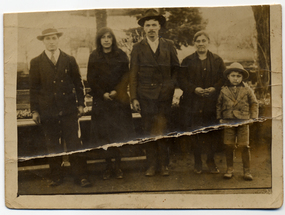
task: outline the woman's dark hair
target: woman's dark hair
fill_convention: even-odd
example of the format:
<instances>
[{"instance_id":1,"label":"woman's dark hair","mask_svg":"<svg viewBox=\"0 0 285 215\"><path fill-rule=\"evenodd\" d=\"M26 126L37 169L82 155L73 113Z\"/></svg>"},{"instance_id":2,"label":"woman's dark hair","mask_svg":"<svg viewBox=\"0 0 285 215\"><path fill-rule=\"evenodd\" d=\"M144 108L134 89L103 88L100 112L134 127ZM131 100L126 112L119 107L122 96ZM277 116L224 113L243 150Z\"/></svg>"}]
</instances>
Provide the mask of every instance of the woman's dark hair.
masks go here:
<instances>
[{"instance_id":1,"label":"woman's dark hair","mask_svg":"<svg viewBox=\"0 0 285 215\"><path fill-rule=\"evenodd\" d=\"M116 38L112 30L113 29L111 29L107 27L104 27L102 28L97 32L96 37L95 44L96 42L96 51L99 53L103 53L103 48L101 43L101 39L104 34L106 33L110 33L112 37L112 47L111 52L117 52L118 50L118 48Z\"/></svg>"}]
</instances>

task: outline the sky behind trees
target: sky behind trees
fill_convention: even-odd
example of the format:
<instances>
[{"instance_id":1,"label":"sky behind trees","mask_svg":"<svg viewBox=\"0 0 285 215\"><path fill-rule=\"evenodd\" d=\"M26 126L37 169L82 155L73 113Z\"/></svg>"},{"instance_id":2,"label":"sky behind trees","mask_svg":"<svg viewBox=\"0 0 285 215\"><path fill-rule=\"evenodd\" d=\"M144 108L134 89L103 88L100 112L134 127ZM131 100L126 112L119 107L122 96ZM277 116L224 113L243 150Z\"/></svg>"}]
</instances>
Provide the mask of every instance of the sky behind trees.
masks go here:
<instances>
[{"instance_id":1,"label":"sky behind trees","mask_svg":"<svg viewBox=\"0 0 285 215\"><path fill-rule=\"evenodd\" d=\"M38 55L43 49L41 42L36 39L36 36L40 34L42 29L46 24L53 23L55 27L64 32L64 34L61 39L61 48L68 53L71 53L70 40L74 38L86 39L86 34L91 40L95 37L96 29L96 20L94 16L86 17L70 15L68 11L62 12L53 12L27 13L19 14L18 19L18 61L30 63L29 62L32 58ZM220 33L219 37L239 33L239 38L246 37L254 31L254 20L252 11L250 6L245 7L224 7L200 8L203 18L209 20L206 28L211 34L215 35L216 31ZM136 17L126 16L107 16L107 25L113 29L118 39L124 38L125 34L124 30L131 28L138 27L137 21ZM214 52L220 52L225 48L222 46L217 48L212 42L212 48ZM239 55L245 56L244 53ZM182 57L187 53L183 53ZM225 55L229 55L226 52Z\"/></svg>"}]
</instances>

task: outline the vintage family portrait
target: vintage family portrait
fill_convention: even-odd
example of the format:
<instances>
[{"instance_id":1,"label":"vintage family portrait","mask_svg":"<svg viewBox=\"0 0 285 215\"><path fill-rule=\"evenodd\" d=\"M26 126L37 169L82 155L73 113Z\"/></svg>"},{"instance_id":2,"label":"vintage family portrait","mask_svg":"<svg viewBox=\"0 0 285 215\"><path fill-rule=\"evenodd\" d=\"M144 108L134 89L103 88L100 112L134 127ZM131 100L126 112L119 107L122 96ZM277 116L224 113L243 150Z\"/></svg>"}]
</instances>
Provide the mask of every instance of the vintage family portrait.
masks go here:
<instances>
[{"instance_id":1,"label":"vintage family portrait","mask_svg":"<svg viewBox=\"0 0 285 215\"><path fill-rule=\"evenodd\" d=\"M10 208L84 208L93 209L116 208L280 208L283 202L282 131L282 104L281 5L255 5L251 6L217 7L181 7L94 9L61 11L16 13L4 14L5 138L6 206Z\"/></svg>"}]
</instances>

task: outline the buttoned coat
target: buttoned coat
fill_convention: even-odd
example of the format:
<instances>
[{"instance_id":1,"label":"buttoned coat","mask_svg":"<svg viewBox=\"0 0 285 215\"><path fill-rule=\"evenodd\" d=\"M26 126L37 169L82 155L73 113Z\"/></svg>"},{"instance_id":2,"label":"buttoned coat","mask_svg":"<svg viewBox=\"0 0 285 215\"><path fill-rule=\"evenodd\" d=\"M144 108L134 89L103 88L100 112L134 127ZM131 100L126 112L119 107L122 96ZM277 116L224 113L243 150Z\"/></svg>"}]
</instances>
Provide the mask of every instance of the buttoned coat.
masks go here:
<instances>
[{"instance_id":1,"label":"buttoned coat","mask_svg":"<svg viewBox=\"0 0 285 215\"><path fill-rule=\"evenodd\" d=\"M31 111L36 111L40 113L41 120L61 115L63 116L71 114L77 114L77 106L84 106L84 90L79 69L74 57L68 55L60 50L60 54L56 65L54 65L44 52L37 57L31 60L30 69L30 99Z\"/></svg>"},{"instance_id":2,"label":"buttoned coat","mask_svg":"<svg viewBox=\"0 0 285 215\"><path fill-rule=\"evenodd\" d=\"M93 100L91 120L91 139L93 147L102 146L102 145L116 142L129 141L135 136L130 105L130 99L127 93L127 87L129 83L129 69L128 65L129 63L127 55L120 49L109 53L101 53L96 50L92 52L89 58L87 76L88 83L92 91ZM117 92L116 97L111 101L104 100L104 95L107 91L109 93L114 90Z\"/></svg>"},{"instance_id":3,"label":"buttoned coat","mask_svg":"<svg viewBox=\"0 0 285 215\"><path fill-rule=\"evenodd\" d=\"M171 40L160 38L158 47L159 51L159 55L157 59L155 59L154 55L148 43L146 38L134 45L131 55L130 78L130 94L132 100L137 99L149 99L163 101L167 100L172 99L174 92L175 85L173 77L175 73L179 68L179 61L177 57L177 53L174 44Z\"/></svg>"},{"instance_id":4,"label":"buttoned coat","mask_svg":"<svg viewBox=\"0 0 285 215\"><path fill-rule=\"evenodd\" d=\"M194 53L188 56L182 61L181 66L181 70L178 74L178 83L183 92L183 94L180 100L180 104L182 116L181 122L184 128L192 127L207 126L215 123L216 117L216 105L218 96L221 89L225 81L223 73L226 68L222 58L212 52L208 51L207 56L207 71L205 77L203 77L199 68L200 60L197 52ZM196 95L195 90L198 87L204 88L214 87L215 91L213 95L209 97L203 97Z\"/></svg>"},{"instance_id":5,"label":"buttoned coat","mask_svg":"<svg viewBox=\"0 0 285 215\"><path fill-rule=\"evenodd\" d=\"M253 91L248 85L244 84L243 83L243 87L239 87L237 96L235 96L229 88L228 86L223 86L220 93L217 104L217 119L254 119L258 118L258 103Z\"/></svg>"}]
</instances>

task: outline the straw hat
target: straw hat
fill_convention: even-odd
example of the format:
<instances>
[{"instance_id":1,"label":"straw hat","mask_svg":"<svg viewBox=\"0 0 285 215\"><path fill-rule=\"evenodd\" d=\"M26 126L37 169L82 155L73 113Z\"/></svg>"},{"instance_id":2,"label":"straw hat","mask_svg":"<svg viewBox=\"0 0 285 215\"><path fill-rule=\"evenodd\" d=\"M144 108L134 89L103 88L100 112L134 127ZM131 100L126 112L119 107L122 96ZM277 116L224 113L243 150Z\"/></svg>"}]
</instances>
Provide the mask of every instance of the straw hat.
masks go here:
<instances>
[{"instance_id":1,"label":"straw hat","mask_svg":"<svg viewBox=\"0 0 285 215\"><path fill-rule=\"evenodd\" d=\"M227 79L227 77L232 71L241 72L243 76L243 80L247 79L249 76L249 72L243 68L243 66L239 63L235 62L231 64L224 72L224 77L226 77Z\"/></svg>"},{"instance_id":2,"label":"straw hat","mask_svg":"<svg viewBox=\"0 0 285 215\"><path fill-rule=\"evenodd\" d=\"M63 34L62 32L58 32L57 29L56 29L53 27L48 27L50 28L45 28L47 29L43 30L41 35L37 36L37 39L42 41L43 40L45 36L53 35L55 34L59 37L63 35Z\"/></svg>"}]
</instances>

